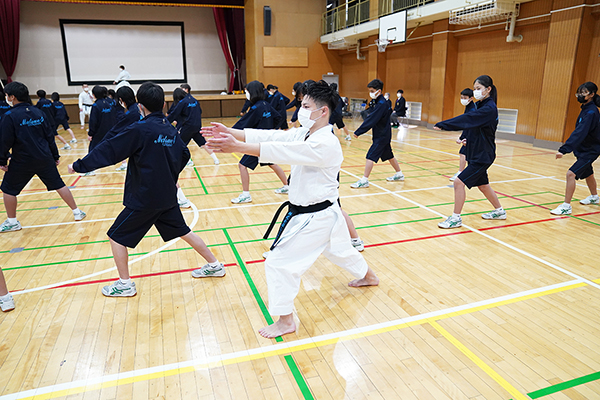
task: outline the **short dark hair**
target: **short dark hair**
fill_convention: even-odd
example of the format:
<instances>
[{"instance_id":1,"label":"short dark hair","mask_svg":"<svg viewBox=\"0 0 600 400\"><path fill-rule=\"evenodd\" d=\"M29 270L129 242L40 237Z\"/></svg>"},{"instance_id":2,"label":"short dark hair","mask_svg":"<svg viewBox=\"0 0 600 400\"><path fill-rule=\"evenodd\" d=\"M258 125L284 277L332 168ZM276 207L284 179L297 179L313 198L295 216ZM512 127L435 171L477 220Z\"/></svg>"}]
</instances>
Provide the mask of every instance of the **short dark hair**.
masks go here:
<instances>
[{"instance_id":1,"label":"short dark hair","mask_svg":"<svg viewBox=\"0 0 600 400\"><path fill-rule=\"evenodd\" d=\"M161 111L163 109L165 96L162 87L152 82L145 82L139 87L137 94L137 98L138 102L142 104L148 111L153 112Z\"/></svg>"},{"instance_id":2,"label":"short dark hair","mask_svg":"<svg viewBox=\"0 0 600 400\"><path fill-rule=\"evenodd\" d=\"M372 88L378 90L382 90L384 86L383 82L382 81L378 79L375 79L370 82L369 82L367 86L368 88Z\"/></svg>"},{"instance_id":3,"label":"short dark hair","mask_svg":"<svg viewBox=\"0 0 600 400\"><path fill-rule=\"evenodd\" d=\"M53 101L58 101L60 100L60 96L58 92L53 92L51 95L52 102Z\"/></svg>"},{"instance_id":4,"label":"short dark hair","mask_svg":"<svg viewBox=\"0 0 600 400\"><path fill-rule=\"evenodd\" d=\"M266 88L269 91L273 89L277 89L278 88L274 85L270 84L268 84Z\"/></svg>"},{"instance_id":5,"label":"short dark hair","mask_svg":"<svg viewBox=\"0 0 600 400\"><path fill-rule=\"evenodd\" d=\"M124 65L120 65L119 68L124 69L125 69L125 66Z\"/></svg>"},{"instance_id":6,"label":"short dark hair","mask_svg":"<svg viewBox=\"0 0 600 400\"><path fill-rule=\"evenodd\" d=\"M14 81L7 84L4 89L5 94L10 96L14 96L20 102L31 102L27 86L20 82Z\"/></svg>"},{"instance_id":7,"label":"short dark hair","mask_svg":"<svg viewBox=\"0 0 600 400\"><path fill-rule=\"evenodd\" d=\"M185 90L186 90L191 93L191 87L188 83L184 83L180 85L180 89L181 88Z\"/></svg>"},{"instance_id":8,"label":"short dark hair","mask_svg":"<svg viewBox=\"0 0 600 400\"><path fill-rule=\"evenodd\" d=\"M107 88L99 85L93 86L92 93L96 99L101 99L106 98L107 94Z\"/></svg>"},{"instance_id":9,"label":"short dark hair","mask_svg":"<svg viewBox=\"0 0 600 400\"><path fill-rule=\"evenodd\" d=\"M127 86L122 86L124 87L119 88L116 93L116 97L117 101L122 100L125 104L127 108L136 102L135 98L135 94L131 88Z\"/></svg>"},{"instance_id":10,"label":"short dark hair","mask_svg":"<svg viewBox=\"0 0 600 400\"><path fill-rule=\"evenodd\" d=\"M337 104L337 94L335 90L326 82L323 79L308 86L306 96L310 97L315 103L319 107L327 106L330 114L334 111Z\"/></svg>"},{"instance_id":11,"label":"short dark hair","mask_svg":"<svg viewBox=\"0 0 600 400\"><path fill-rule=\"evenodd\" d=\"M497 90L494 84L493 85L493 80L490 76L486 75L482 75L477 78L474 82L479 82L482 86L491 88L489 96L489 98L490 96L497 105Z\"/></svg>"},{"instance_id":12,"label":"short dark hair","mask_svg":"<svg viewBox=\"0 0 600 400\"><path fill-rule=\"evenodd\" d=\"M114 99L116 97L116 93L114 89L108 89L107 94L109 96Z\"/></svg>"},{"instance_id":13,"label":"short dark hair","mask_svg":"<svg viewBox=\"0 0 600 400\"><path fill-rule=\"evenodd\" d=\"M293 86L293 90L295 93L295 98L298 99L299 99L300 95L302 95L302 89L303 83L301 82L296 82Z\"/></svg>"},{"instance_id":14,"label":"short dark hair","mask_svg":"<svg viewBox=\"0 0 600 400\"><path fill-rule=\"evenodd\" d=\"M397 92L398 93L402 93L403 95L404 91L402 89L398 89Z\"/></svg>"},{"instance_id":15,"label":"short dark hair","mask_svg":"<svg viewBox=\"0 0 600 400\"><path fill-rule=\"evenodd\" d=\"M46 96L46 91L41 89L39 90L37 90L36 95L40 98L45 98Z\"/></svg>"},{"instance_id":16,"label":"short dark hair","mask_svg":"<svg viewBox=\"0 0 600 400\"><path fill-rule=\"evenodd\" d=\"M310 79L305 81L302 84L302 94L305 95L308 93L308 89L312 84L317 83L313 80Z\"/></svg>"},{"instance_id":17,"label":"short dark hair","mask_svg":"<svg viewBox=\"0 0 600 400\"><path fill-rule=\"evenodd\" d=\"M176 88L173 93L173 99L174 103L177 103L182 100L187 96L187 93L181 88Z\"/></svg>"},{"instance_id":18,"label":"short dark hair","mask_svg":"<svg viewBox=\"0 0 600 400\"><path fill-rule=\"evenodd\" d=\"M246 89L250 95L250 102L253 104L261 100L264 100L265 95L264 92L264 84L259 81L255 80L250 82L246 85Z\"/></svg>"},{"instance_id":19,"label":"short dark hair","mask_svg":"<svg viewBox=\"0 0 600 400\"><path fill-rule=\"evenodd\" d=\"M337 83L334 82L330 84L331 88L336 91L337 91L338 87Z\"/></svg>"},{"instance_id":20,"label":"short dark hair","mask_svg":"<svg viewBox=\"0 0 600 400\"><path fill-rule=\"evenodd\" d=\"M473 90L469 88L464 88L460 93L460 95L469 97L469 98L473 97Z\"/></svg>"}]
</instances>

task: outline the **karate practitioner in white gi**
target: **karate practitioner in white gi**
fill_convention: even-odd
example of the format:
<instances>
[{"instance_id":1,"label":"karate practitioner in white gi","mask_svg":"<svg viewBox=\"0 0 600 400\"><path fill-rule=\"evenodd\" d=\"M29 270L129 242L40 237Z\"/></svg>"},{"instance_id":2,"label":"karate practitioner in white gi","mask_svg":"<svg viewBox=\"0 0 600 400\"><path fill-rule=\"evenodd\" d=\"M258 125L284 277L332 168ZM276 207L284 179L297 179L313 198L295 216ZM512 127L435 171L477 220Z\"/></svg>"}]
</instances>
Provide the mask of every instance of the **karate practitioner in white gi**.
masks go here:
<instances>
[{"instance_id":1,"label":"karate practitioner in white gi","mask_svg":"<svg viewBox=\"0 0 600 400\"><path fill-rule=\"evenodd\" d=\"M217 123L201 129L207 140L207 146L216 152L248 154L258 156L261 163L291 164L291 178L289 190L289 201L300 209L310 206L321 209L315 212L305 212L292 216L265 262L270 314L280 316L279 320L272 325L260 329L258 333L267 338L273 338L294 332L297 328L293 318L294 300L299 291L302 276L321 254L356 277L348 285L353 287L378 285L379 280L374 272L368 266L362 255L352 246L347 226L337 201L339 196L337 178L343 159L341 146L329 123L330 112L335 109L336 94L326 82L321 81L311 85L299 111L299 120L302 126L285 131L278 130L232 129Z\"/></svg>"},{"instance_id":2,"label":"karate practitioner in white gi","mask_svg":"<svg viewBox=\"0 0 600 400\"><path fill-rule=\"evenodd\" d=\"M81 129L84 129L85 125L85 116L87 115L89 119L89 117L91 112L91 108L94 103L94 99L91 93L87 84L83 84L82 87L83 91L79 95L79 107L80 113L79 113Z\"/></svg>"},{"instance_id":3,"label":"karate practitioner in white gi","mask_svg":"<svg viewBox=\"0 0 600 400\"><path fill-rule=\"evenodd\" d=\"M128 86L129 87L131 86L129 82L127 81L131 79L130 73L126 70L124 65L120 65L120 72L116 79L116 80L112 83L117 85L115 89L115 91L119 89L124 86Z\"/></svg>"}]
</instances>

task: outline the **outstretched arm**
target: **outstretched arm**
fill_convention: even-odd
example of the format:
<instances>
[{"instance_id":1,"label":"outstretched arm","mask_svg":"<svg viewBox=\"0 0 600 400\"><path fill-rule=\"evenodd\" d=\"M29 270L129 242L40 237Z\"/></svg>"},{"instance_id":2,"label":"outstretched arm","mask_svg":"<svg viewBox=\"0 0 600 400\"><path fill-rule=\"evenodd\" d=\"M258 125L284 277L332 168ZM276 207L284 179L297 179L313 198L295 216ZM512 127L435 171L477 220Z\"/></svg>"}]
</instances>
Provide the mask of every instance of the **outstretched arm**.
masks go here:
<instances>
[{"instance_id":1,"label":"outstretched arm","mask_svg":"<svg viewBox=\"0 0 600 400\"><path fill-rule=\"evenodd\" d=\"M221 134L227 133L234 137L237 141L245 142L245 135L244 131L239 129L229 128L224 125L220 123L211 122L211 126L206 127L202 127L200 132L207 140L212 137L217 136Z\"/></svg>"}]
</instances>

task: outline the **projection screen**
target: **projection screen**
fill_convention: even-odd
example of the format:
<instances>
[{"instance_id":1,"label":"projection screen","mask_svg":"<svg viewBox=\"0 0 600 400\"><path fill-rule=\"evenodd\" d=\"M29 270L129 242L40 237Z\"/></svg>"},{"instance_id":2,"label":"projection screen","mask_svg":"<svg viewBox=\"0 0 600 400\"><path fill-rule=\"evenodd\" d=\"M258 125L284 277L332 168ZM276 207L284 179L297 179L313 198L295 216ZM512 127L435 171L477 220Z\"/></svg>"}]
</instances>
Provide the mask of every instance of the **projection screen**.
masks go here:
<instances>
[{"instance_id":1,"label":"projection screen","mask_svg":"<svg viewBox=\"0 0 600 400\"><path fill-rule=\"evenodd\" d=\"M79 85L86 83L91 85L102 84L112 84L120 71L119 66L123 64L131 75L130 83L135 84L151 81L158 83L182 83L187 81L184 29L184 22L124 21L77 20L60 20L60 24L68 85Z\"/></svg>"}]
</instances>

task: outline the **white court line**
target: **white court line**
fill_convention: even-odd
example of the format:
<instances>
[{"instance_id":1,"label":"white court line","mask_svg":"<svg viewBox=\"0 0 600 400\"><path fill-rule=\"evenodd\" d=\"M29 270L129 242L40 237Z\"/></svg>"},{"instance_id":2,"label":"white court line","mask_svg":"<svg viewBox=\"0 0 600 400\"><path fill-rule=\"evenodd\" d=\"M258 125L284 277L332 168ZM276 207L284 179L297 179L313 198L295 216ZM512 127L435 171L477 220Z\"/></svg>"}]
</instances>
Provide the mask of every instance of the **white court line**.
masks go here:
<instances>
[{"instance_id":1,"label":"white court line","mask_svg":"<svg viewBox=\"0 0 600 400\"><path fill-rule=\"evenodd\" d=\"M375 331L386 328L390 328L407 323L424 322L429 319L434 319L451 314L507 301L573 285L582 282L578 279L546 286L463 305L380 323L333 333L287 342L246 350L174 363L91 378L48 386L0 396L0 400L15 400L30 397L43 395L59 391L98 385L105 383L134 378L140 376L165 372L194 366L198 369L208 369L217 366L224 361L263 354L267 357L274 356L279 354L267 355L271 353L288 349L292 351L299 346L314 344L318 348L320 342L339 340L351 340L371 334Z\"/></svg>"},{"instance_id":2,"label":"white court line","mask_svg":"<svg viewBox=\"0 0 600 400\"><path fill-rule=\"evenodd\" d=\"M65 281L43 286L15 292L11 292L13 296L28 293L44 290L76 282L110 272L117 269L115 265L112 267L107 269L83 276ZM175 238L162 246L146 254L133 259L129 261L129 265L147 258L154 255L176 243L181 238ZM195 205L192 203L192 210L194 214L194 218L189 227L192 229L196 224L199 218L199 212Z\"/></svg>"},{"instance_id":3,"label":"white court line","mask_svg":"<svg viewBox=\"0 0 600 400\"><path fill-rule=\"evenodd\" d=\"M542 259L532 254L520 249L494 237L482 232L479 230L464 224L461 225L464 227L475 233L487 238L510 249L545 265L553 269L561 272L598 289L600 289L600 285L556 265ZM393 195L417 206L441 217L446 219L445 215L428 207L399 194L388 190L376 184L372 185L388 192ZM361 178L356 175L342 169L341 171L356 178Z\"/></svg>"}]
</instances>

